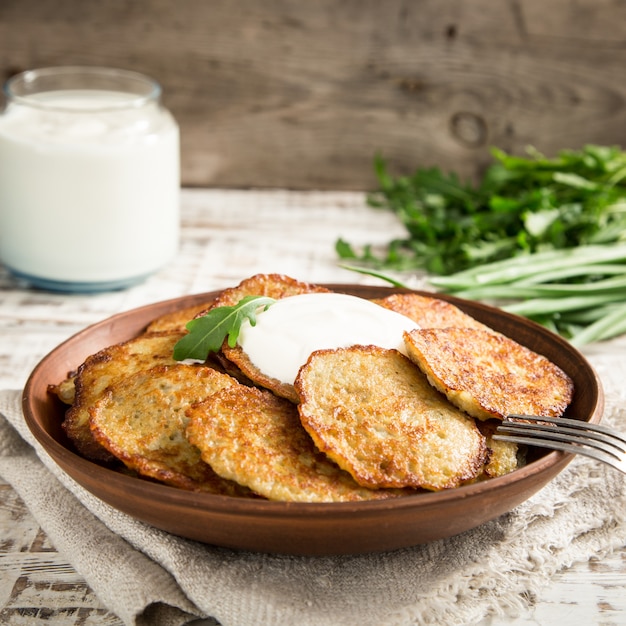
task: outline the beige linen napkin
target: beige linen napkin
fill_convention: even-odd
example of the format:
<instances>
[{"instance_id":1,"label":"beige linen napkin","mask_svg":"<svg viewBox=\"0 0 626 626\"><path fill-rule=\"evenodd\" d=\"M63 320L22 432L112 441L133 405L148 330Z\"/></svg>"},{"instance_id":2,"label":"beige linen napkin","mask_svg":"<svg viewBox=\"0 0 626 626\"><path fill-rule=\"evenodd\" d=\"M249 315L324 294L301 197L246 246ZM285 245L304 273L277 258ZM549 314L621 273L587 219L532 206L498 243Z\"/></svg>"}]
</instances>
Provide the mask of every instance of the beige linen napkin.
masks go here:
<instances>
[{"instance_id":1,"label":"beige linen napkin","mask_svg":"<svg viewBox=\"0 0 626 626\"><path fill-rule=\"evenodd\" d=\"M212 617L224 626L320 626L446 624L450 626L472 624L490 614L517 614L556 571L592 556L600 556L626 543L626 483L622 474L581 457L574 459L567 469L539 493L507 515L461 535L422 546L366 556L315 557L276 556L233 551L178 538L140 523L102 503L63 474L36 442L23 422L19 391L0 391L0 473L17 491L59 552L81 573L105 605L129 625L152 624L179 626L200 617ZM617 376L612 390L607 390L606 423L626 431L626 413Z\"/></svg>"}]
</instances>

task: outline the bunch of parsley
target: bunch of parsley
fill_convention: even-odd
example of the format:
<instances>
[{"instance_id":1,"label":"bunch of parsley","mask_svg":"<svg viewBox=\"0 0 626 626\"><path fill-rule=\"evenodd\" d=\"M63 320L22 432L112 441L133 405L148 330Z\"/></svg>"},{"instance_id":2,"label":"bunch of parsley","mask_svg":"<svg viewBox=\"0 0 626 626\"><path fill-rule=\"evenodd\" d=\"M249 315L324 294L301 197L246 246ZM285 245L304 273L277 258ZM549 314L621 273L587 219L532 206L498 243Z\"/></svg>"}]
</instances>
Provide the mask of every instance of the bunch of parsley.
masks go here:
<instances>
[{"instance_id":1,"label":"bunch of parsley","mask_svg":"<svg viewBox=\"0 0 626 626\"><path fill-rule=\"evenodd\" d=\"M393 211L407 230L407 238L390 241L382 255L375 255L369 245L358 253L346 240L337 241L336 248L340 258L360 261L374 267L399 270L422 269L437 275L447 275L482 264L530 253L595 244L605 244L626 239L626 153L619 148L590 145L578 151L567 150L550 160L530 148L527 157L510 156L498 149L492 149L493 161L478 184L464 183L453 173L444 173L438 168L419 169L409 176L392 177L383 158L376 157L374 166L380 189L368 195L368 205Z\"/></svg>"}]
</instances>

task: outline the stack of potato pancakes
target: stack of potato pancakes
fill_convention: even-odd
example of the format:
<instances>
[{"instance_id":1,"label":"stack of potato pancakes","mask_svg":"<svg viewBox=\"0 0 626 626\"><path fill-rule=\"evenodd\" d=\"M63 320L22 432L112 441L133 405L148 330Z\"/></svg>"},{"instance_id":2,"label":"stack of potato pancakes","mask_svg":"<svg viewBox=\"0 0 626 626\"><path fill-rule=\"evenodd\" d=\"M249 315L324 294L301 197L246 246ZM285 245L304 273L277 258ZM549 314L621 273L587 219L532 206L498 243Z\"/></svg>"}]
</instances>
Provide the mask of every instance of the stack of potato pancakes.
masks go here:
<instances>
[{"instance_id":1,"label":"stack of potato pancakes","mask_svg":"<svg viewBox=\"0 0 626 626\"><path fill-rule=\"evenodd\" d=\"M62 426L78 452L86 458L183 489L234 497L249 497L283 501L330 502L384 499L452 488L505 474L525 463L522 451L515 445L491 439L498 422L509 414L561 416L573 397L572 379L546 358L491 329L444 300L413 293L397 293L373 302L412 319L419 328L404 333L405 353L370 345L313 351L291 385L263 374L239 345L223 347L204 362L174 361L173 347L187 332L186 323L216 307L236 305L244 296L259 295L277 299L329 290L278 274L258 274L221 293L216 300L154 319L141 335L90 356L64 380L49 387L68 406Z\"/></svg>"}]
</instances>

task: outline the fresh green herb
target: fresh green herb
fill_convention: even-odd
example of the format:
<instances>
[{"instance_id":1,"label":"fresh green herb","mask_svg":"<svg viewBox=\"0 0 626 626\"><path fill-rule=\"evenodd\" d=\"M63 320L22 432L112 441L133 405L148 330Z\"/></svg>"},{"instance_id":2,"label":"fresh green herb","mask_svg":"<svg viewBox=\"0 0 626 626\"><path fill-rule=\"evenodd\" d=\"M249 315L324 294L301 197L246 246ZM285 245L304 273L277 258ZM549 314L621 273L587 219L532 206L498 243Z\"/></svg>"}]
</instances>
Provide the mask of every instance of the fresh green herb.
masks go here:
<instances>
[{"instance_id":1,"label":"fresh green herb","mask_svg":"<svg viewBox=\"0 0 626 626\"><path fill-rule=\"evenodd\" d=\"M603 340L626 333L626 243L602 246L598 245L528 254L474 268L448 276L433 276L428 280L437 290L465 298L486 300L501 304L504 310L530 318L552 329L579 346L594 341Z\"/></svg>"},{"instance_id":2,"label":"fresh green herb","mask_svg":"<svg viewBox=\"0 0 626 626\"><path fill-rule=\"evenodd\" d=\"M247 318L253 327L256 323L256 314L260 308L267 309L276 300L269 297L252 295L245 297L233 306L221 306L210 310L204 316L194 319L187 323L186 327L189 332L178 341L174 348L173 359L178 360L192 359L205 360L210 353L219 351L225 339L228 338L228 346L234 347L240 332L241 326Z\"/></svg>"},{"instance_id":3,"label":"fresh green herb","mask_svg":"<svg viewBox=\"0 0 626 626\"><path fill-rule=\"evenodd\" d=\"M485 263L531 253L624 241L626 234L626 153L617 148L590 145L578 151L563 151L555 159L549 159L529 148L527 157L510 156L497 149L492 149L493 161L478 184L463 183L455 174L444 174L438 168L419 169L409 176L391 177L382 156L376 157L374 166L380 189L368 195L368 204L393 211L407 229L407 238L389 241L384 254L376 256L369 245L358 253L346 240L337 240L336 249L339 258L356 261L381 269L411 270L420 269L436 275L448 275Z\"/></svg>"},{"instance_id":4,"label":"fresh green herb","mask_svg":"<svg viewBox=\"0 0 626 626\"><path fill-rule=\"evenodd\" d=\"M408 288L407 285L400 281L393 278L388 275L378 271L359 266L354 266L343 264L340 266L345 269L357 272L366 275L372 276L378 278L387 282L394 286L401 288Z\"/></svg>"}]
</instances>

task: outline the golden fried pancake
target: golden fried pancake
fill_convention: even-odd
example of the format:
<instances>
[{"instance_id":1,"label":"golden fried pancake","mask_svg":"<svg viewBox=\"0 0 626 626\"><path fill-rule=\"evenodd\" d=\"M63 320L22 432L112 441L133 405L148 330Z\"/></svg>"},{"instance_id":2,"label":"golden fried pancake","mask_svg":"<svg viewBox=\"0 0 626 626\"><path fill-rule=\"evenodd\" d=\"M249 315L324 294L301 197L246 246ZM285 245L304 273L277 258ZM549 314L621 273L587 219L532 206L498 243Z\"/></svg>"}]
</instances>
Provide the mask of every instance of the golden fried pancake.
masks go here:
<instances>
[{"instance_id":1,"label":"golden fried pancake","mask_svg":"<svg viewBox=\"0 0 626 626\"><path fill-rule=\"evenodd\" d=\"M225 389L187 410L189 421L187 435L190 441L201 450L202 457L221 476L247 486L255 492L272 500L314 502L352 501L388 498L411 492L384 490L372 490L359 486L348 473L340 469L317 450L300 424L297 410L293 404L268 392L254 388L241 386Z\"/></svg>"},{"instance_id":2,"label":"golden fried pancake","mask_svg":"<svg viewBox=\"0 0 626 626\"><path fill-rule=\"evenodd\" d=\"M238 286L224 290L216 300L213 306L233 306L246 296L255 295L267 296L276 299L308 293L328 293L329 289L313 284L299 281L288 276L277 274L258 274L241 282ZM266 375L255 366L240 346L230 347L225 343L222 349L222 353L240 372L239 376L244 376L261 387L272 390L275 394L295 402L299 401L292 384L285 383Z\"/></svg>"},{"instance_id":3,"label":"golden fried pancake","mask_svg":"<svg viewBox=\"0 0 626 626\"><path fill-rule=\"evenodd\" d=\"M420 329L405 333L405 343L409 357L426 375L433 386L446 395L452 403L478 419L500 418L513 413L560 417L572 399L573 382L561 369L544 357L504 336L480 329L456 328L441 329Z\"/></svg>"},{"instance_id":4,"label":"golden fried pancake","mask_svg":"<svg viewBox=\"0 0 626 626\"><path fill-rule=\"evenodd\" d=\"M525 461L524 454L516 443L496 440L492 439L500 420L478 420L477 425L482 434L486 437L487 447L487 459L482 472L479 478L484 479L497 477L507 474L524 465Z\"/></svg>"},{"instance_id":5,"label":"golden fried pancake","mask_svg":"<svg viewBox=\"0 0 626 626\"><path fill-rule=\"evenodd\" d=\"M487 439L488 457L483 469L483 478L493 478L507 474L523 466L524 462L519 450L517 444L509 442L495 440L488 437Z\"/></svg>"},{"instance_id":6,"label":"golden fried pancake","mask_svg":"<svg viewBox=\"0 0 626 626\"><path fill-rule=\"evenodd\" d=\"M295 386L301 399L299 410L302 423L316 445L341 467L350 473L360 485L372 487L420 487L431 490L439 490L456 486L476 476L481 469L486 457L485 439L478 430L474 421L447 401L445 397L433 388L416 366L399 352L370 346L355 346L351 348L315 351L300 371Z\"/></svg>"},{"instance_id":7,"label":"golden fried pancake","mask_svg":"<svg viewBox=\"0 0 626 626\"><path fill-rule=\"evenodd\" d=\"M153 320L146 328L146 332L178 332L182 333L186 331L186 324L197 316L207 311L213 302L208 302L188 307L165 314Z\"/></svg>"},{"instance_id":8,"label":"golden fried pancake","mask_svg":"<svg viewBox=\"0 0 626 626\"><path fill-rule=\"evenodd\" d=\"M253 386L254 384L237 366L236 364L228 359L220 352L209 354L206 362L221 371L228 374L244 385Z\"/></svg>"},{"instance_id":9,"label":"golden fried pancake","mask_svg":"<svg viewBox=\"0 0 626 626\"><path fill-rule=\"evenodd\" d=\"M299 403L299 397L293 385L279 380L263 373L257 366L253 364L246 352L238 345L232 348L226 345L222 346L222 354L231 364L230 369L225 365L225 369L235 377L242 381L249 380L253 384L272 391L276 395L286 399L295 404Z\"/></svg>"},{"instance_id":10,"label":"golden fried pancake","mask_svg":"<svg viewBox=\"0 0 626 626\"><path fill-rule=\"evenodd\" d=\"M213 303L210 308L221 306L234 306L244 297L252 295L265 296L277 299L299 294L321 292L328 292L328 289L311 283L303 282L282 274L257 274L242 281L236 286L224 290Z\"/></svg>"},{"instance_id":11,"label":"golden fried pancake","mask_svg":"<svg viewBox=\"0 0 626 626\"><path fill-rule=\"evenodd\" d=\"M414 321L422 328L466 327L487 329L488 327L462 311L454 305L446 301L433 297L428 297L413 293L400 293L373 300L377 304L406 316Z\"/></svg>"},{"instance_id":12,"label":"golden fried pancake","mask_svg":"<svg viewBox=\"0 0 626 626\"><path fill-rule=\"evenodd\" d=\"M113 459L108 451L95 441L89 427L89 408L97 401L108 386L138 371L150 368L158 364L173 364L177 361L172 358L173 348L182 335L181 333L155 333L143 335L125 342L108 347L87 358L79 368L75 380L75 398L73 404L66 413L63 428L79 452L84 456L93 460L108 461Z\"/></svg>"},{"instance_id":13,"label":"golden fried pancake","mask_svg":"<svg viewBox=\"0 0 626 626\"><path fill-rule=\"evenodd\" d=\"M75 379L76 373L68 373L68 378L57 384L52 384L48 386L48 392L57 396L64 404L71 405L75 402Z\"/></svg>"},{"instance_id":14,"label":"golden fried pancake","mask_svg":"<svg viewBox=\"0 0 626 626\"><path fill-rule=\"evenodd\" d=\"M90 410L91 429L97 441L123 462L129 468L144 476L184 489L228 495L243 495L247 490L221 478L200 458L200 452L186 439L185 430L188 422L185 411L191 404L202 400L224 387L239 384L230 377L204 365L194 364L161 365L136 373L110 386L102 397Z\"/></svg>"}]
</instances>

